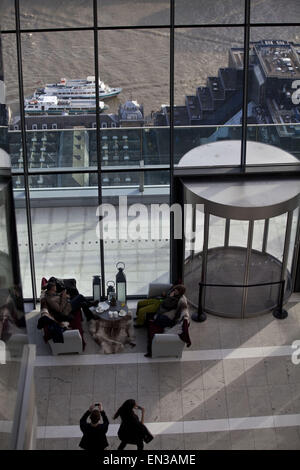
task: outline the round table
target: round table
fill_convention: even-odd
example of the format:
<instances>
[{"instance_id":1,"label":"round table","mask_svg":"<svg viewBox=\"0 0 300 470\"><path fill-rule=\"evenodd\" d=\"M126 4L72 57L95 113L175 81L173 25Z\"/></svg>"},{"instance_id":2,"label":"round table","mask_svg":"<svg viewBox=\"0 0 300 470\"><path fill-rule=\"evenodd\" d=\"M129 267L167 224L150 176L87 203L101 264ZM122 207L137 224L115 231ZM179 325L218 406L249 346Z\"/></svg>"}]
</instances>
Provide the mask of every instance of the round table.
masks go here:
<instances>
[{"instance_id":1,"label":"round table","mask_svg":"<svg viewBox=\"0 0 300 470\"><path fill-rule=\"evenodd\" d=\"M127 317L128 313L128 306L125 304L122 308L121 302L117 301L115 306L110 305L109 309L99 314L96 310L92 313L100 318L101 320L113 322L115 323ZM117 317L113 316L111 317L108 312L120 312L120 310L124 310L126 313L126 315Z\"/></svg>"},{"instance_id":2,"label":"round table","mask_svg":"<svg viewBox=\"0 0 300 470\"><path fill-rule=\"evenodd\" d=\"M122 308L121 302L117 302L115 306L110 306L110 308L104 312L98 313L94 307L90 309L94 315L98 317L96 321L96 331L102 329L105 335L106 339L102 336L102 341L106 341L107 344L111 342L115 345L119 343L122 335L122 329L123 331L123 337L125 335L129 344L134 345L134 340L132 330L132 315L128 311L128 306L125 304ZM121 310L126 311L126 315L122 316L114 317L109 317L109 312L118 312Z\"/></svg>"}]
</instances>

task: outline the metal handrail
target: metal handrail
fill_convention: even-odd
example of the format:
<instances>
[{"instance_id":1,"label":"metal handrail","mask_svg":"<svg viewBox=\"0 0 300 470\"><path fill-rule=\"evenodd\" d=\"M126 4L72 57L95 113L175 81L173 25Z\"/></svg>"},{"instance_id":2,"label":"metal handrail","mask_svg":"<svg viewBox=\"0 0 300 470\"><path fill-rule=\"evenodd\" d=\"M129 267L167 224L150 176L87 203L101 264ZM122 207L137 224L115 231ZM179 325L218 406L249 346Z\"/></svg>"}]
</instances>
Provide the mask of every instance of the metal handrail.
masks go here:
<instances>
[{"instance_id":1,"label":"metal handrail","mask_svg":"<svg viewBox=\"0 0 300 470\"><path fill-rule=\"evenodd\" d=\"M199 294L198 309L197 314L192 315L192 319L198 322L205 321L206 317L203 307L202 303L203 297L203 287L231 287L245 288L266 286L275 285L280 285L280 288L278 300L278 304L273 313L274 316L279 319L283 319L287 317L287 312L283 308L284 296L285 286L286 280L279 280L281 281L276 281L264 283L248 284L221 284L207 283L199 282Z\"/></svg>"}]
</instances>

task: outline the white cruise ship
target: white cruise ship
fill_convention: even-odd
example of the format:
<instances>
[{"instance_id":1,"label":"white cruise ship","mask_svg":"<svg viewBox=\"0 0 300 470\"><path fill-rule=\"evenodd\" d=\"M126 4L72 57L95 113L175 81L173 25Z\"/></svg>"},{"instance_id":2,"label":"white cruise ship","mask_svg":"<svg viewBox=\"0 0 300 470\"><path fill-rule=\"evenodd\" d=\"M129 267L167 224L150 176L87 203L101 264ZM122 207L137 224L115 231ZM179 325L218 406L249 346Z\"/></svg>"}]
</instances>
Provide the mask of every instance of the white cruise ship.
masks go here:
<instances>
[{"instance_id":1,"label":"white cruise ship","mask_svg":"<svg viewBox=\"0 0 300 470\"><path fill-rule=\"evenodd\" d=\"M75 99L71 98L67 99L59 98L58 96L44 95L39 95L31 98L25 99L24 108L25 114L29 115L56 114L96 114L96 103L95 99L79 99L81 98ZM109 107L102 102L104 101L99 101L100 112L101 112Z\"/></svg>"},{"instance_id":2,"label":"white cruise ship","mask_svg":"<svg viewBox=\"0 0 300 470\"><path fill-rule=\"evenodd\" d=\"M95 76L89 76L85 79L68 79L62 78L59 83L50 84L46 84L46 86L42 88L39 88L35 91L34 96L35 97L42 95L54 95L60 98L69 99L67 98L78 99L82 99L86 98L91 99L95 99ZM112 88L105 84L99 79L99 99L106 99L118 95L122 90L122 88Z\"/></svg>"}]
</instances>

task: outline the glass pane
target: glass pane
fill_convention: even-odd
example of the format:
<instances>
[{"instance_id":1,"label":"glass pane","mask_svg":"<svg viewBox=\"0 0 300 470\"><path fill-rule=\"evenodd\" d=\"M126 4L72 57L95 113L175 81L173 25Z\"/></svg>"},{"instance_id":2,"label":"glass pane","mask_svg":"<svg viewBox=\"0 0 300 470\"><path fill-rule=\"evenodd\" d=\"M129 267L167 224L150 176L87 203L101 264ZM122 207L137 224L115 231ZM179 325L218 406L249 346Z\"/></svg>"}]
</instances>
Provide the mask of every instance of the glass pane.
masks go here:
<instances>
[{"instance_id":1,"label":"glass pane","mask_svg":"<svg viewBox=\"0 0 300 470\"><path fill-rule=\"evenodd\" d=\"M186 204L185 207L184 219L185 241L185 252L184 256L185 260L189 258L194 248L194 244L193 225L193 214L192 205L190 204Z\"/></svg>"},{"instance_id":2,"label":"glass pane","mask_svg":"<svg viewBox=\"0 0 300 470\"><path fill-rule=\"evenodd\" d=\"M280 284L270 284L270 285L250 287L248 289L247 299L245 311L245 317L249 317L256 315L273 311L277 307L278 303L280 288ZM256 259L250 269L251 282L256 283L260 283L276 282L280 280L280 266L275 263L270 264L270 260L266 257L263 262L266 266L266 270L259 269L262 263L261 259L258 267L255 263Z\"/></svg>"},{"instance_id":3,"label":"glass pane","mask_svg":"<svg viewBox=\"0 0 300 470\"><path fill-rule=\"evenodd\" d=\"M211 215L210 217L209 230L209 238L208 247L209 249L217 247L224 247L225 229L226 219L224 218L219 217Z\"/></svg>"},{"instance_id":4,"label":"glass pane","mask_svg":"<svg viewBox=\"0 0 300 470\"><path fill-rule=\"evenodd\" d=\"M20 283L18 252L15 240L14 225L13 221L14 215L11 204L11 196L10 177L0 176L0 291L0 366L1 370L0 377L0 418L1 422L0 443L1 449L10 449L11 427L14 418L17 396L17 387L20 370L23 345L27 343L26 327L24 315L24 310L21 281Z\"/></svg>"},{"instance_id":5,"label":"glass pane","mask_svg":"<svg viewBox=\"0 0 300 470\"><path fill-rule=\"evenodd\" d=\"M254 221L253 237L252 246L252 250L256 250L260 252L262 251L263 239L264 230L265 224L265 220L258 220Z\"/></svg>"},{"instance_id":6,"label":"glass pane","mask_svg":"<svg viewBox=\"0 0 300 470\"><path fill-rule=\"evenodd\" d=\"M52 28L75 27L93 26L93 0L77 0L75 3L74 0L51 0L51 2L46 2L27 0L20 0L20 17L21 29L33 29Z\"/></svg>"},{"instance_id":7,"label":"glass pane","mask_svg":"<svg viewBox=\"0 0 300 470\"><path fill-rule=\"evenodd\" d=\"M115 266L118 261L123 261L126 265L125 270L127 281L127 294L133 295L147 294L149 282L169 282L170 231L169 220L169 172L165 172L162 181L162 172L145 172L144 176L132 172L125 173L102 174L103 193L103 201L111 206L103 222L103 232L105 256L105 281L115 280L116 270ZM166 205L159 208L160 203ZM121 195L125 199L118 199Z\"/></svg>"},{"instance_id":8,"label":"glass pane","mask_svg":"<svg viewBox=\"0 0 300 470\"><path fill-rule=\"evenodd\" d=\"M197 147L214 142L228 140L241 140L242 134L242 126L240 125L201 126L191 125L174 127L174 160L175 164L179 163L181 158L189 151ZM236 165L240 165L240 152L236 155L230 154L231 157L230 161L222 159L214 159L210 160L206 158L197 160L197 166L213 166ZM175 116L177 112L175 107Z\"/></svg>"},{"instance_id":9,"label":"glass pane","mask_svg":"<svg viewBox=\"0 0 300 470\"><path fill-rule=\"evenodd\" d=\"M98 0L98 24L103 27L110 26L141 26L148 25L146 26L167 25L170 23L170 0L158 0L154 1L140 0L137 2L134 0L128 0L125 2L121 2L117 0ZM148 48L146 39L145 37L144 47L145 51Z\"/></svg>"},{"instance_id":10,"label":"glass pane","mask_svg":"<svg viewBox=\"0 0 300 470\"><path fill-rule=\"evenodd\" d=\"M229 245L230 246L237 246L246 248L247 246L248 234L249 222L247 221L230 219L230 224Z\"/></svg>"},{"instance_id":11,"label":"glass pane","mask_svg":"<svg viewBox=\"0 0 300 470\"><path fill-rule=\"evenodd\" d=\"M142 125L138 118L142 113L145 121L152 121L153 112L160 110L161 104L169 101L169 51L170 47L169 32L157 29L145 30L125 30L99 31L99 49L100 53L99 64L99 72L101 80L111 87L122 88L121 93L109 100L109 112L118 114L121 120L120 124L126 127ZM126 106L120 109L120 103ZM148 53L144 54L146 48ZM143 46L145 42L147 46Z\"/></svg>"},{"instance_id":12,"label":"glass pane","mask_svg":"<svg viewBox=\"0 0 300 470\"><path fill-rule=\"evenodd\" d=\"M95 111L95 85L93 81L94 65L93 33L89 31L78 31L75 36L72 32L38 33L22 34L23 71L25 104L24 104L27 133L27 147L29 168L62 167L66 166L87 167L90 163L89 151L91 135L85 128L93 128L96 120L92 115ZM20 126L20 122L16 120L14 126Z\"/></svg>"},{"instance_id":13,"label":"glass pane","mask_svg":"<svg viewBox=\"0 0 300 470\"><path fill-rule=\"evenodd\" d=\"M174 110L175 138L174 143L176 164L182 155L194 147L212 142L224 140L240 139L241 135L240 127L241 123L243 95L243 28L215 28L207 28L179 29L175 30L175 51ZM165 115L165 125L169 111L169 107L162 107L161 113ZM215 162L213 164L227 165L221 158L221 163ZM241 163L238 155L237 164Z\"/></svg>"},{"instance_id":14,"label":"glass pane","mask_svg":"<svg viewBox=\"0 0 300 470\"><path fill-rule=\"evenodd\" d=\"M28 129L26 133L27 148L29 168L53 168L72 167L76 168L97 167L97 153L96 128L89 128L93 123L89 121L84 123L87 127L82 126L75 129L65 129L55 128L65 124L59 120L62 116L44 116L38 117L32 126L38 129ZM169 149L169 128L140 127L136 128L117 127L113 128L101 129L101 159L103 167L129 166L154 165L169 165L170 158ZM21 132L10 127L9 135L9 151L11 156L13 168L22 168L23 164L21 137ZM65 125L69 125L70 121L66 118ZM71 124L75 117L82 118L79 116L72 116ZM90 120L95 120L95 116L90 116Z\"/></svg>"},{"instance_id":15,"label":"glass pane","mask_svg":"<svg viewBox=\"0 0 300 470\"><path fill-rule=\"evenodd\" d=\"M292 225L290 242L288 259L287 268L291 274L294 259L295 241L296 243L297 228L299 213L299 208L298 208L294 210L293 215Z\"/></svg>"},{"instance_id":16,"label":"glass pane","mask_svg":"<svg viewBox=\"0 0 300 470\"><path fill-rule=\"evenodd\" d=\"M280 287L279 281L281 280L282 260L285 232L286 214L281 216L269 219L269 228L266 252L262 252L264 225L264 221L255 221L254 228L254 238L253 249L251 253L251 257L249 269L249 284L262 284L266 283L267 285L249 287L248 291L245 316L271 311L277 307ZM291 292L290 276L286 286L289 293Z\"/></svg>"},{"instance_id":17,"label":"glass pane","mask_svg":"<svg viewBox=\"0 0 300 470\"><path fill-rule=\"evenodd\" d=\"M196 217L196 231L195 250L195 254L203 251L204 228L204 205L197 204Z\"/></svg>"},{"instance_id":18,"label":"glass pane","mask_svg":"<svg viewBox=\"0 0 300 470\"><path fill-rule=\"evenodd\" d=\"M124 127L122 123L122 127L106 129L101 128L101 154L102 166L118 166L163 165L169 165L170 158L169 155L169 129L157 127ZM93 149L91 149L91 139L90 142L90 157L92 151L95 156L94 161L96 161L96 135L92 132L93 142Z\"/></svg>"},{"instance_id":19,"label":"glass pane","mask_svg":"<svg viewBox=\"0 0 300 470\"><path fill-rule=\"evenodd\" d=\"M284 244L286 228L287 218L287 214L283 214L276 217L270 218L269 223L269 228L267 246L267 253L272 255L281 262L283 257Z\"/></svg>"},{"instance_id":20,"label":"glass pane","mask_svg":"<svg viewBox=\"0 0 300 470\"><path fill-rule=\"evenodd\" d=\"M79 87L80 96L83 100L83 92L87 91L85 87L80 87L81 83L69 83L68 80L75 79L85 79L94 75L94 50L93 33L90 31L79 31L75 32L65 31L66 32L30 33L23 33L21 37L22 41L23 74L24 84L24 98L32 96L35 91L37 96L33 97L33 101L37 100L45 95L57 96L62 99L65 99L67 95L73 99L79 99L74 90L70 90L70 87L75 86ZM45 102L43 110L41 106L36 107L36 103L29 103L25 113L29 115L45 114L46 110L50 114L52 111ZM65 102L65 111L71 113L72 108ZM32 108L28 107L31 104L35 106ZM85 95L88 97L93 93Z\"/></svg>"},{"instance_id":21,"label":"glass pane","mask_svg":"<svg viewBox=\"0 0 300 470\"><path fill-rule=\"evenodd\" d=\"M273 0L265 0L262 2L259 0L251 0L251 23L296 23L300 21L300 15L299 4L297 0L285 0L287 1L280 0L276 0L276 2Z\"/></svg>"},{"instance_id":22,"label":"glass pane","mask_svg":"<svg viewBox=\"0 0 300 470\"><path fill-rule=\"evenodd\" d=\"M32 299L33 295L32 291L31 270L30 266L29 251L28 234L27 217L25 205L24 180L23 175L13 176L14 198L17 232L20 263L21 278L22 280L23 295L25 299Z\"/></svg>"},{"instance_id":23,"label":"glass pane","mask_svg":"<svg viewBox=\"0 0 300 470\"><path fill-rule=\"evenodd\" d=\"M21 131L14 130L10 130L8 133L9 152L11 159L11 165L13 169L22 169L23 167L23 157L22 138Z\"/></svg>"},{"instance_id":24,"label":"glass pane","mask_svg":"<svg viewBox=\"0 0 300 470\"><path fill-rule=\"evenodd\" d=\"M40 286L42 277L75 278L79 292L87 296L92 296L92 280L94 275L100 275L100 245L96 230L99 219L96 213L98 202L98 187L85 189L84 184L90 175L78 174L72 177L67 175L55 175L56 187L50 184L47 191L37 187L37 180L44 177L44 175L30 177L30 189L32 224L36 277L37 286ZM63 192L58 188L68 186Z\"/></svg>"},{"instance_id":25,"label":"glass pane","mask_svg":"<svg viewBox=\"0 0 300 470\"><path fill-rule=\"evenodd\" d=\"M281 148L298 157L299 138L300 130L298 88L298 80L300 76L299 45L299 27L264 27L258 28L252 27L250 36L251 44L249 66L249 94L248 117L248 140L266 143ZM287 157L286 163L297 163L298 160ZM267 164L272 162L260 162ZM247 158L248 163L252 162Z\"/></svg>"},{"instance_id":26,"label":"glass pane","mask_svg":"<svg viewBox=\"0 0 300 470\"><path fill-rule=\"evenodd\" d=\"M13 29L15 29L15 6L14 1L10 0L1 0L0 5L0 15L1 21L0 26L2 31Z\"/></svg>"},{"instance_id":27,"label":"glass pane","mask_svg":"<svg viewBox=\"0 0 300 470\"><path fill-rule=\"evenodd\" d=\"M185 258L187 258L191 255L193 250L196 253L202 252L203 248L204 221L204 205L196 204L196 218L195 233L194 233L192 217L193 208L192 204L186 204L185 207Z\"/></svg>"},{"instance_id":28,"label":"glass pane","mask_svg":"<svg viewBox=\"0 0 300 470\"><path fill-rule=\"evenodd\" d=\"M17 118L20 114L19 94L18 71L17 59L16 40L14 34L3 34L1 38L2 51L4 68L5 80L5 88L6 102L9 114L9 122L12 126L15 118Z\"/></svg>"},{"instance_id":29,"label":"glass pane","mask_svg":"<svg viewBox=\"0 0 300 470\"><path fill-rule=\"evenodd\" d=\"M0 149L2 149L9 153L8 139L7 134L8 136L8 130L6 125L2 125L0 124ZM1 123L1 115L0 116L0 121ZM0 107L1 109L1 104ZM0 113L1 114L1 110Z\"/></svg>"},{"instance_id":30,"label":"glass pane","mask_svg":"<svg viewBox=\"0 0 300 470\"><path fill-rule=\"evenodd\" d=\"M181 0L175 0L175 24L202 24L243 23L244 21L244 0L228 0L225 2L222 0L211 0L208 2L204 0L185 0L184 2Z\"/></svg>"}]
</instances>

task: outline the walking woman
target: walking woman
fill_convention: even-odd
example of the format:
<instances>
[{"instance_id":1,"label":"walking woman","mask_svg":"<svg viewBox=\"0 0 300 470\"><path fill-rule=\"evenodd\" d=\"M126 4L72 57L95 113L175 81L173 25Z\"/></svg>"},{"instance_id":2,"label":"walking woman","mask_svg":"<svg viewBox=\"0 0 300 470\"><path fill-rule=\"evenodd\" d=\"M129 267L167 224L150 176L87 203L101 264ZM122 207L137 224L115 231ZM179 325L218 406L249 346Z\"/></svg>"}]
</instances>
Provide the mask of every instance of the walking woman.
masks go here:
<instances>
[{"instance_id":1,"label":"walking woman","mask_svg":"<svg viewBox=\"0 0 300 470\"><path fill-rule=\"evenodd\" d=\"M145 409L142 407L136 404L135 400L131 399L127 399L122 405L114 415L114 419L121 417L121 424L118 432L118 436L121 442L117 450L123 450L127 444L132 444L137 445L137 450L139 451L143 450L144 445L143 442L145 435L150 434L145 425L144 424L144 419ZM134 411L135 408L141 410L141 420Z\"/></svg>"}]
</instances>

